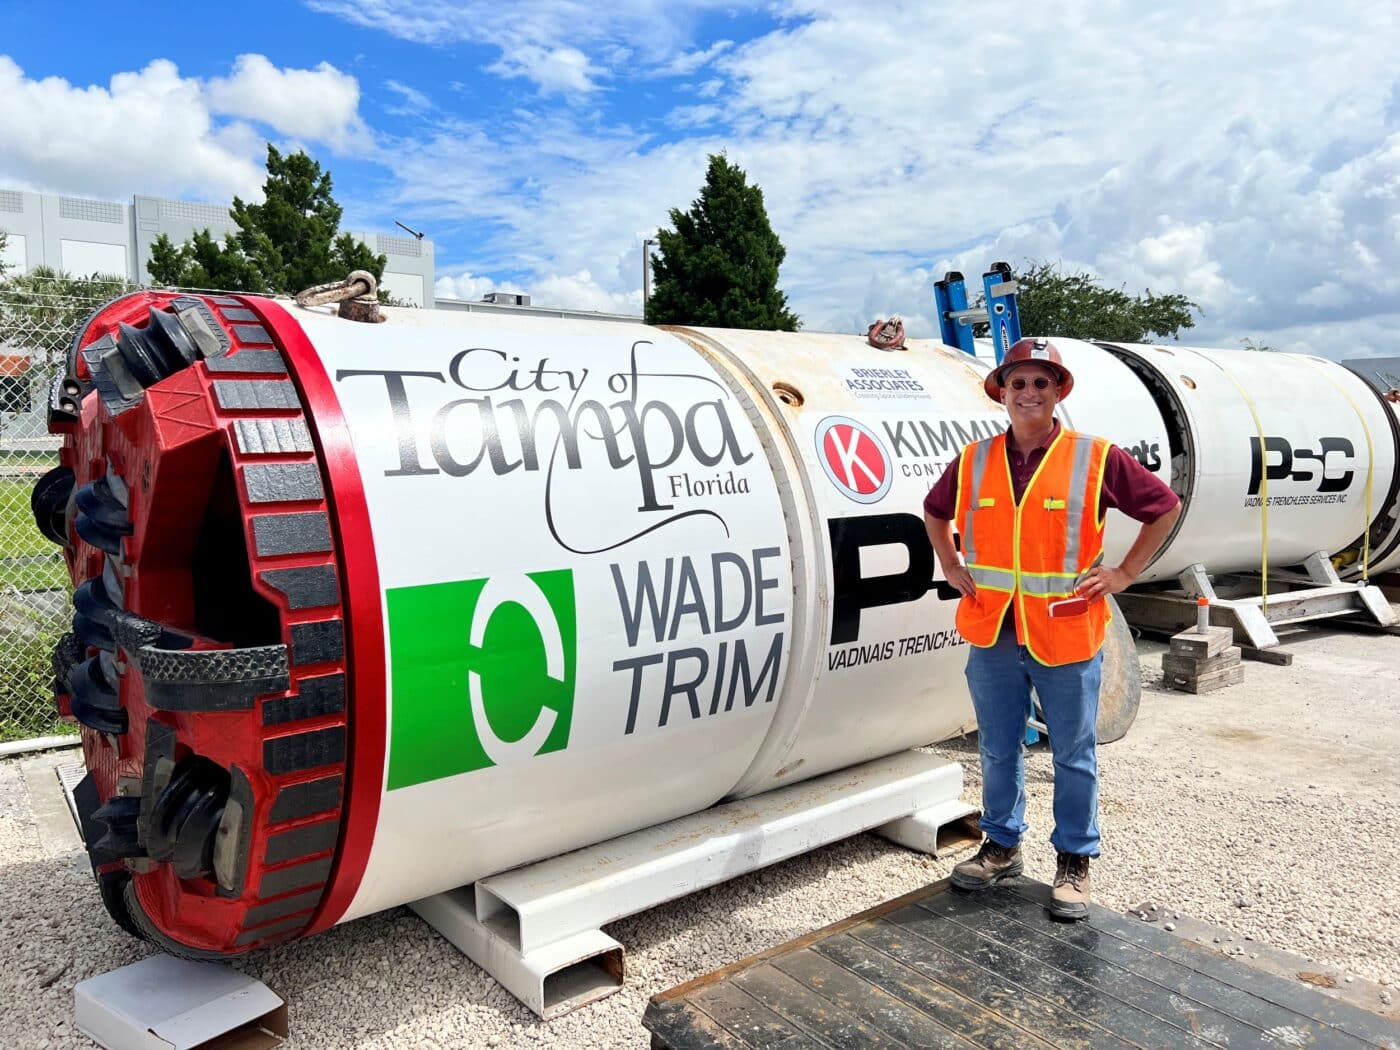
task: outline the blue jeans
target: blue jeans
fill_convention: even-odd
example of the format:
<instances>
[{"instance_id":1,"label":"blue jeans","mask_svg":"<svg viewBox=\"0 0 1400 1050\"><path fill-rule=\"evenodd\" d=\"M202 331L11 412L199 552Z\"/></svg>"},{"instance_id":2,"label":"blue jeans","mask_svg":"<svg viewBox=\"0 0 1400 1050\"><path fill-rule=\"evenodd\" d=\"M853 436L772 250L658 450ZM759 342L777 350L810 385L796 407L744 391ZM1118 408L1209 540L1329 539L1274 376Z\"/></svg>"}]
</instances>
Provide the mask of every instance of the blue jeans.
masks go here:
<instances>
[{"instance_id":1,"label":"blue jeans","mask_svg":"<svg viewBox=\"0 0 1400 1050\"><path fill-rule=\"evenodd\" d=\"M971 647L966 672L979 728L979 745L983 782L983 812L981 827L986 835L1003 847L1017 847L1027 827L1023 745L1031 703L1031 686L1035 688L1048 730L1054 763L1054 829L1050 840L1057 851L1097 857L1099 853L1098 798L1095 733L1101 675L1102 651L1089 660L1056 667L1042 665L1017 641L1010 623L991 648Z\"/></svg>"}]
</instances>

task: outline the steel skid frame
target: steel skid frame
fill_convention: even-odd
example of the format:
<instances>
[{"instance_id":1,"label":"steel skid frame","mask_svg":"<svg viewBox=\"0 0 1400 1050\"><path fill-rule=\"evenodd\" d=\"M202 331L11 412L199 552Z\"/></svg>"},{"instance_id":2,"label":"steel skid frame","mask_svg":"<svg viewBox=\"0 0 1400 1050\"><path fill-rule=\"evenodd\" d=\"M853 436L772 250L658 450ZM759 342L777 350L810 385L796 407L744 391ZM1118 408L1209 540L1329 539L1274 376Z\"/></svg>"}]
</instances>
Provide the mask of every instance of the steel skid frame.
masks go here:
<instances>
[{"instance_id":1,"label":"steel skid frame","mask_svg":"<svg viewBox=\"0 0 1400 1050\"><path fill-rule=\"evenodd\" d=\"M619 991L625 978L625 948L600 929L606 924L862 832L873 831L908 848L935 856L978 842L977 809L962 802L962 767L925 753L910 750L763 794L733 802L507 872L411 904L416 913L538 1015L549 1019Z\"/></svg>"},{"instance_id":2,"label":"steel skid frame","mask_svg":"<svg viewBox=\"0 0 1400 1050\"><path fill-rule=\"evenodd\" d=\"M1211 576L1204 565L1194 564L1180 574L1177 588L1168 590L1130 590L1115 597L1127 620L1135 626L1173 634L1196 624L1198 598L1208 598L1211 625L1232 627L1236 642L1262 650L1280 645L1276 627L1332 618L1361 618L1381 627L1395 627L1398 618L1381 589L1366 582L1341 582L1326 552L1318 551L1306 558L1301 571L1269 571L1265 598L1263 577L1259 573Z\"/></svg>"}]
</instances>

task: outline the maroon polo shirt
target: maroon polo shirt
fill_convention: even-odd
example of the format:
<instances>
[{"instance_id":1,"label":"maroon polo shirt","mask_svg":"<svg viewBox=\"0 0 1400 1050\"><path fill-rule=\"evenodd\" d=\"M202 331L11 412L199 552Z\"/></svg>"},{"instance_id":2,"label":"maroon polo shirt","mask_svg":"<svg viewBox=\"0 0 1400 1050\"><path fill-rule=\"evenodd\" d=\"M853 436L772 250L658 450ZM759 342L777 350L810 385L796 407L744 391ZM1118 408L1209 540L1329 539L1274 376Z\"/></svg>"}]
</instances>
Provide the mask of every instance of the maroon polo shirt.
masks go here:
<instances>
[{"instance_id":1,"label":"maroon polo shirt","mask_svg":"<svg viewBox=\"0 0 1400 1050\"><path fill-rule=\"evenodd\" d=\"M1129 454L1117 446L1111 446L1106 462L1102 481L1100 502L1103 509L1115 508L1145 525L1156 521L1179 503L1179 498L1170 488ZM1018 504L1035 472L1061 427L1057 418L1049 434L1043 442L1024 456L1016 450L1008 434L1006 449L1015 498ZM949 465L925 497L923 509L931 517L950 521L955 519L960 453Z\"/></svg>"}]
</instances>

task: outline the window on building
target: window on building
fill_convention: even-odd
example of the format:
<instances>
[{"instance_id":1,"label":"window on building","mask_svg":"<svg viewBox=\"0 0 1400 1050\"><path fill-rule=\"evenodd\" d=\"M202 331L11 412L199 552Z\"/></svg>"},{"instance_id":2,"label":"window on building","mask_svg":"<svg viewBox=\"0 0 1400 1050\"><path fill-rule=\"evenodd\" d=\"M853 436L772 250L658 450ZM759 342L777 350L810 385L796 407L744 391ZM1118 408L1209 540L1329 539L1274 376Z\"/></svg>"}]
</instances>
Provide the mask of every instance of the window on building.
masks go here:
<instances>
[{"instance_id":1,"label":"window on building","mask_svg":"<svg viewBox=\"0 0 1400 1050\"><path fill-rule=\"evenodd\" d=\"M126 245L78 240L62 239L61 244L62 269L70 275L84 277L95 274L128 276L127 253Z\"/></svg>"},{"instance_id":2,"label":"window on building","mask_svg":"<svg viewBox=\"0 0 1400 1050\"><path fill-rule=\"evenodd\" d=\"M5 248L0 254L0 259L8 273L11 269L16 273L23 273L28 271L26 239L24 235L8 233Z\"/></svg>"}]
</instances>

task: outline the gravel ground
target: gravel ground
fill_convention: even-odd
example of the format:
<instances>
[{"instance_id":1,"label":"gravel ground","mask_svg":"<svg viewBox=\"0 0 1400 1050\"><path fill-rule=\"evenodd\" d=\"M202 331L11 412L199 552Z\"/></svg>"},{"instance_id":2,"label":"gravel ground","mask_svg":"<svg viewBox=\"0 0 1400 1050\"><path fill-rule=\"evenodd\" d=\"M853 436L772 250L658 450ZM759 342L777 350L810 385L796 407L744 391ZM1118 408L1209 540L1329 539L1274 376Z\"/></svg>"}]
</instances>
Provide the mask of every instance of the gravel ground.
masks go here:
<instances>
[{"instance_id":1,"label":"gravel ground","mask_svg":"<svg viewBox=\"0 0 1400 1050\"><path fill-rule=\"evenodd\" d=\"M1292 667L1248 663L1243 685L1201 698L1161 687L1161 643L1140 643L1145 685L1140 718L1126 739L1101 749L1103 858L1093 869L1096 900L1119 911L1149 900L1349 973L1393 986L1400 978L1400 797L1400 638L1316 630L1288 643ZM628 952L628 985L619 995L550 1023L542 1023L406 909L397 909L246 960L242 966L290 1001L293 1047L649 1046L640 1018L649 995L942 877L950 867L864 835L609 926ZM0 1047L91 1047L71 1025L74 983L142 957L147 951L107 920L76 841L53 841L42 836L18 760L0 761L0 1003ZM1029 760L1030 819L1026 874L1048 881L1055 861L1048 843L1051 761L1040 747ZM963 739L931 749L965 765L968 799L978 798L975 742Z\"/></svg>"}]
</instances>

